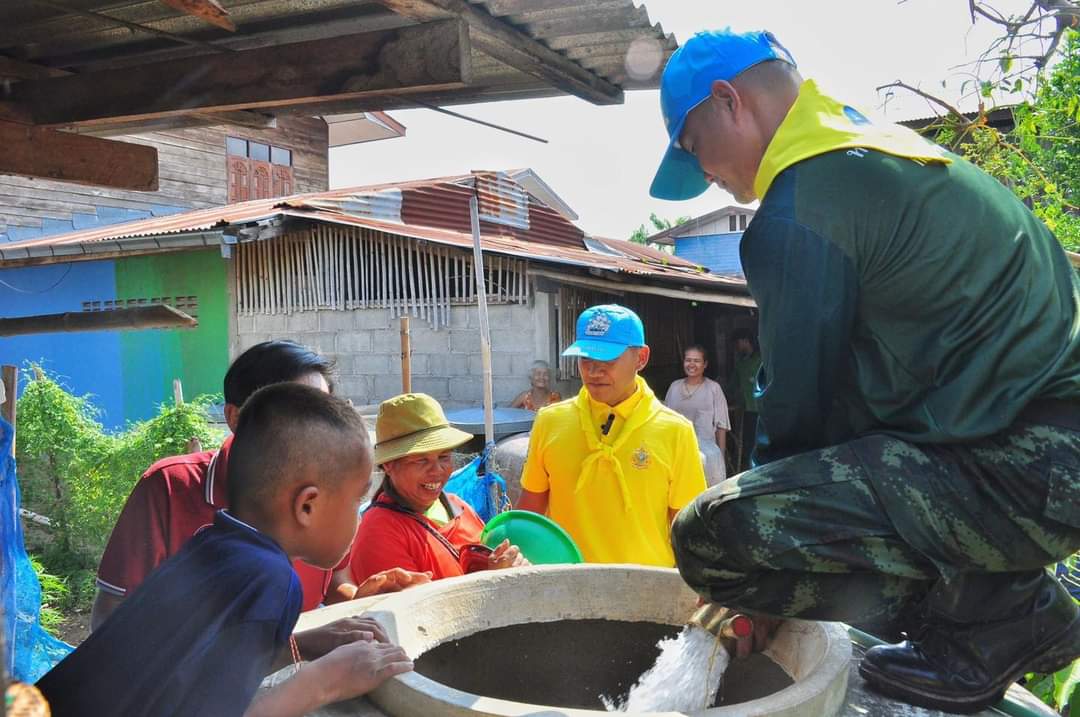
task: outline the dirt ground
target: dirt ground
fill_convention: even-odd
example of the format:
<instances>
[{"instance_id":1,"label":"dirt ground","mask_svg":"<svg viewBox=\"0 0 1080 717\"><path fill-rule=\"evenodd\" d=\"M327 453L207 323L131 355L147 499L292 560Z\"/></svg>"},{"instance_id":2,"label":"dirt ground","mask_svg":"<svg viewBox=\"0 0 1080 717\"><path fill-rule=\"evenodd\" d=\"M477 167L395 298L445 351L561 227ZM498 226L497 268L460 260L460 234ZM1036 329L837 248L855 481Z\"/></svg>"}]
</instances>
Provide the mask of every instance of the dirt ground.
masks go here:
<instances>
[{"instance_id":1,"label":"dirt ground","mask_svg":"<svg viewBox=\"0 0 1080 717\"><path fill-rule=\"evenodd\" d=\"M73 646L76 646L86 639L90 632L90 611L80 612L69 613L66 617L58 632L60 639Z\"/></svg>"}]
</instances>

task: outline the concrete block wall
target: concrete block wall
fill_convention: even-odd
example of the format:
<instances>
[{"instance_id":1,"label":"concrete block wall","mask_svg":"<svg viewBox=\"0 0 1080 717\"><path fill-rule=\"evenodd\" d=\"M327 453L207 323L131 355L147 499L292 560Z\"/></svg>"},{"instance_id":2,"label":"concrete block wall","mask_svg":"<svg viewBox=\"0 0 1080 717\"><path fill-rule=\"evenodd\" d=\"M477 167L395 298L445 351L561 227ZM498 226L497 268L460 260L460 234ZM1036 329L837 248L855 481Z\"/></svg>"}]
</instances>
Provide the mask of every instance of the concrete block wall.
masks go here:
<instances>
[{"instance_id":1,"label":"concrete block wall","mask_svg":"<svg viewBox=\"0 0 1080 717\"><path fill-rule=\"evenodd\" d=\"M344 311L324 310L281 315L236 316L231 358L258 342L274 339L290 339L312 347L337 362L338 392L358 405L375 404L401 391L400 333L399 320L391 316L390 309L361 309ZM450 408L482 403L482 369L479 322L476 307L451 307L450 326L434 331L426 321L413 317L411 324L413 390L428 393ZM548 310L544 300L528 305L489 305L489 318L492 334L493 391L496 405L504 406L528 386L528 372L534 359L548 359Z\"/></svg>"}]
</instances>

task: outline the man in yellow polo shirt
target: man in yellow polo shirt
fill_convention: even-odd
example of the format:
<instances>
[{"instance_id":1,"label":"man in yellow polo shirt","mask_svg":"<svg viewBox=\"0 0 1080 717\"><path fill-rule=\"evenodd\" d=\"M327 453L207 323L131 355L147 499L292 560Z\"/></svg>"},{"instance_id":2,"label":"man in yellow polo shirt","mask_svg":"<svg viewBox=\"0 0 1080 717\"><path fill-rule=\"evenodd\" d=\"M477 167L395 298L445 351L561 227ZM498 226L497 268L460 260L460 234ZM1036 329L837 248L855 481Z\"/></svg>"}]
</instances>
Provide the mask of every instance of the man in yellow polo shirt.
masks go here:
<instances>
[{"instance_id":1,"label":"man in yellow polo shirt","mask_svg":"<svg viewBox=\"0 0 1080 717\"><path fill-rule=\"evenodd\" d=\"M691 422L663 405L638 373L647 365L650 355L639 316L618 304L587 308L577 319L576 341L562 355L576 357L584 386L576 397L541 409L534 424L522 477L523 492L518 508L547 514L571 534L587 562L632 563L669 567L675 566L670 539L670 524L676 513L707 488L697 441Z\"/></svg>"}]
</instances>

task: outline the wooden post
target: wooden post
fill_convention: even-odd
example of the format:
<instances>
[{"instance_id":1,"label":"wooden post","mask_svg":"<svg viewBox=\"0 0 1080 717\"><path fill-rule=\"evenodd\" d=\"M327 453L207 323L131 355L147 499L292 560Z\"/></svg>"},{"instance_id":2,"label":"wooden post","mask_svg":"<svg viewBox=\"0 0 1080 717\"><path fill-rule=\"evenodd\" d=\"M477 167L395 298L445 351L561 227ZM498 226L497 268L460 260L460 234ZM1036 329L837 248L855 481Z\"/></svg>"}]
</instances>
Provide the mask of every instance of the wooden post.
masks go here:
<instances>
[{"instance_id":1,"label":"wooden post","mask_svg":"<svg viewBox=\"0 0 1080 717\"><path fill-rule=\"evenodd\" d=\"M184 403L182 383L181 379L175 378L173 382L174 405L179 406Z\"/></svg>"},{"instance_id":2,"label":"wooden post","mask_svg":"<svg viewBox=\"0 0 1080 717\"><path fill-rule=\"evenodd\" d=\"M411 347L410 320L408 316L401 316L400 321L401 363L402 385L402 393L411 393L412 389L411 384Z\"/></svg>"},{"instance_id":3,"label":"wooden post","mask_svg":"<svg viewBox=\"0 0 1080 717\"><path fill-rule=\"evenodd\" d=\"M481 352L483 379L483 396L485 439L485 446L494 445L493 412L493 398L490 331L487 307L487 290L484 272L484 261L482 252L479 225L477 197L474 193L470 200L470 211L473 242L474 272L475 276L480 324Z\"/></svg>"},{"instance_id":4,"label":"wooden post","mask_svg":"<svg viewBox=\"0 0 1080 717\"><path fill-rule=\"evenodd\" d=\"M18 392L18 374L17 367L13 365L4 365L0 371L0 376L2 376L4 401L0 408L0 416L12 426L11 456L15 456L15 448L16 408Z\"/></svg>"}]
</instances>

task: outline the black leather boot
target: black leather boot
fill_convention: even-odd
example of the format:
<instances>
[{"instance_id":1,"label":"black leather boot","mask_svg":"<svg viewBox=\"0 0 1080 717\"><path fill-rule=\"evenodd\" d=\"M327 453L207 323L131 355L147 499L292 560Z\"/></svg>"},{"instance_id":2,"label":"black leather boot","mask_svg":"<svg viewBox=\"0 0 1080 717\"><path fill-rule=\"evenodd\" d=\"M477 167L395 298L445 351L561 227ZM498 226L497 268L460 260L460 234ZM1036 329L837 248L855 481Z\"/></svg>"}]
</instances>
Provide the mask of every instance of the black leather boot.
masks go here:
<instances>
[{"instance_id":1,"label":"black leather boot","mask_svg":"<svg viewBox=\"0 0 1080 717\"><path fill-rule=\"evenodd\" d=\"M1080 610L1063 586L1042 570L1036 573L968 575L937 587L931 592L929 622L910 640L894 645L877 646L868 650L859 668L860 674L875 690L915 705L952 712L969 713L983 709L997 702L1011 683L1028 671L1051 672L1080 657Z\"/></svg>"}]
</instances>

